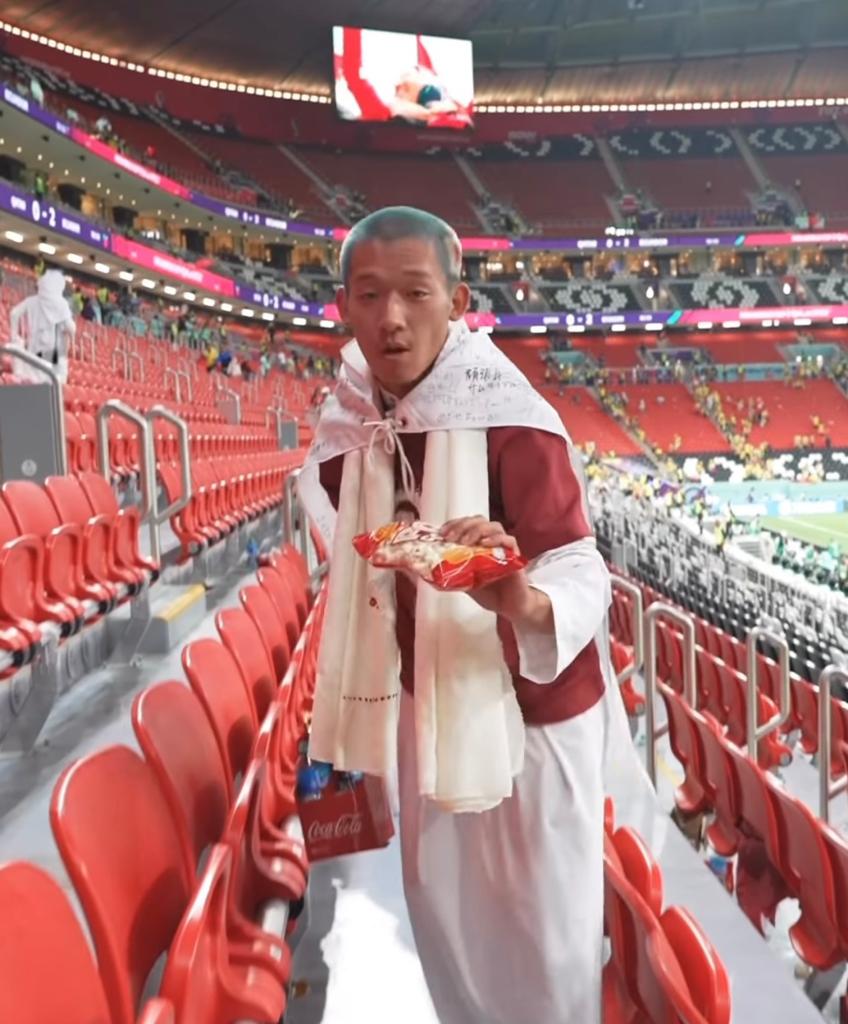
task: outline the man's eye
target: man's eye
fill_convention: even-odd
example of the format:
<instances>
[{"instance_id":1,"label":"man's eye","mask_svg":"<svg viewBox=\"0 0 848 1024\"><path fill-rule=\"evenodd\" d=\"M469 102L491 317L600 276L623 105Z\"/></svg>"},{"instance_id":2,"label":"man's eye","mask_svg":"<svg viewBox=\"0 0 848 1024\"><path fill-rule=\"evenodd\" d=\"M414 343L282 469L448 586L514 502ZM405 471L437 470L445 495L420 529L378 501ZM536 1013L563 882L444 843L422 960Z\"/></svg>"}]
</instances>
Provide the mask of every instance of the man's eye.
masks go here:
<instances>
[{"instance_id":1,"label":"man's eye","mask_svg":"<svg viewBox=\"0 0 848 1024\"><path fill-rule=\"evenodd\" d=\"M361 300L370 300L376 297L376 293L372 291L367 291L359 293L358 298Z\"/></svg>"},{"instance_id":2,"label":"man's eye","mask_svg":"<svg viewBox=\"0 0 848 1024\"><path fill-rule=\"evenodd\" d=\"M412 297L418 299L423 299L429 296L429 292L424 289L414 289L411 293Z\"/></svg>"}]
</instances>

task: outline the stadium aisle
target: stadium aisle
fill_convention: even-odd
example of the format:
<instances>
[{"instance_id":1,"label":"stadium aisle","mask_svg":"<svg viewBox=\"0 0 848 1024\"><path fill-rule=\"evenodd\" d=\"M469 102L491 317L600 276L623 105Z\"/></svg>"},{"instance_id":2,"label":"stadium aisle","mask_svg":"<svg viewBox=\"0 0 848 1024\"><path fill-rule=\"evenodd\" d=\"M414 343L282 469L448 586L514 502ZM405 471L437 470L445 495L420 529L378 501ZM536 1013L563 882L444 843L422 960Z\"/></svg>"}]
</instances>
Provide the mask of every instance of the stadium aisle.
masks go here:
<instances>
[{"instance_id":1,"label":"stadium aisle","mask_svg":"<svg viewBox=\"0 0 848 1024\"><path fill-rule=\"evenodd\" d=\"M309 888L309 927L295 951L291 1001L285 1024L351 1024L367 1011L368 1024L438 1024L428 993L414 943L403 898L399 844L396 838L388 848L317 864L311 870Z\"/></svg>"}]
</instances>

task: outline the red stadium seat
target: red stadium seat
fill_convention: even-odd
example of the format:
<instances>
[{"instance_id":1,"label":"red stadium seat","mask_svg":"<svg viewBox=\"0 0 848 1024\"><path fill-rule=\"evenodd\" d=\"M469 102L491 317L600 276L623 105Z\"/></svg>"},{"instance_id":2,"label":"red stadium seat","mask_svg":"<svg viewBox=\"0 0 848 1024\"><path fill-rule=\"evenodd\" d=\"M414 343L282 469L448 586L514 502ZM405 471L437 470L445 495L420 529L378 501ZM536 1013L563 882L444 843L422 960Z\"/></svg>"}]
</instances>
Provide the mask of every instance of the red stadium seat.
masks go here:
<instances>
[{"instance_id":1,"label":"red stadium seat","mask_svg":"<svg viewBox=\"0 0 848 1024\"><path fill-rule=\"evenodd\" d=\"M203 851L220 840L229 810L227 777L215 734L198 697L183 682L169 681L159 683L144 690L135 699L132 710L133 727L143 753L154 771L172 813L188 870L194 875Z\"/></svg>"},{"instance_id":2,"label":"red stadium seat","mask_svg":"<svg viewBox=\"0 0 848 1024\"><path fill-rule=\"evenodd\" d=\"M730 773L719 725L711 717L686 709L700 741L700 749L703 754L701 783L716 817L705 832L711 844L720 855L727 857L734 855L738 850L740 838L738 827L739 813L739 796L735 776Z\"/></svg>"},{"instance_id":3,"label":"red stadium seat","mask_svg":"<svg viewBox=\"0 0 848 1024\"><path fill-rule=\"evenodd\" d=\"M766 775L766 783L776 815L779 838L779 870L790 892L800 902L801 916L788 931L796 952L804 962L819 970L829 969L843 958L837 922L837 905L830 856L815 816L802 802L794 798Z\"/></svg>"},{"instance_id":4,"label":"red stadium seat","mask_svg":"<svg viewBox=\"0 0 848 1024\"><path fill-rule=\"evenodd\" d=\"M140 517L138 508L132 506L119 508L114 492L106 479L100 473L81 473L79 479L94 514L104 514L111 517L115 524L115 557L118 565L143 571L154 579L158 577L159 570L155 562L141 553L139 546Z\"/></svg>"},{"instance_id":5,"label":"red stadium seat","mask_svg":"<svg viewBox=\"0 0 848 1024\"><path fill-rule=\"evenodd\" d=\"M116 525L113 517L105 513L94 514L82 485L76 477L67 476L47 477L44 487L58 514L64 522L77 523L82 526L85 543L86 572L90 577L107 579L115 583L125 583L135 594L146 577L139 571L119 565L115 557L115 535Z\"/></svg>"},{"instance_id":6,"label":"red stadium seat","mask_svg":"<svg viewBox=\"0 0 848 1024\"><path fill-rule=\"evenodd\" d=\"M675 803L683 814L692 815L703 812L707 805L707 800L700 780L703 773L699 741L693 724L687 712L685 703L680 695L667 685L659 683L658 690L664 701L667 709L669 728L669 738L672 751L684 770L684 780L675 792Z\"/></svg>"},{"instance_id":7,"label":"red stadium seat","mask_svg":"<svg viewBox=\"0 0 848 1024\"><path fill-rule=\"evenodd\" d=\"M289 656L297 642L302 626L294 598L292 585L285 575L270 566L257 570L257 579L260 585L268 594L277 609L278 615L286 630L289 646Z\"/></svg>"},{"instance_id":8,"label":"red stadium seat","mask_svg":"<svg viewBox=\"0 0 848 1024\"><path fill-rule=\"evenodd\" d=\"M261 634L278 680L282 680L289 662L290 652L286 630L279 617L276 607L267 592L256 584L241 589L239 596L243 608L251 618Z\"/></svg>"},{"instance_id":9,"label":"red stadium seat","mask_svg":"<svg viewBox=\"0 0 848 1024\"><path fill-rule=\"evenodd\" d=\"M732 1018L730 987L727 971L715 950L692 916L684 907L670 907L659 918L660 927L677 957L694 1004L699 1009L710 1024L729 1024ZM663 950L652 945L649 948L649 957L656 962Z\"/></svg>"},{"instance_id":10,"label":"red stadium seat","mask_svg":"<svg viewBox=\"0 0 848 1024\"><path fill-rule=\"evenodd\" d=\"M622 827L612 833L612 843L621 864L625 877L634 887L656 917L662 912L663 900L663 880L659 866L650 850L636 831L630 828Z\"/></svg>"},{"instance_id":11,"label":"red stadium seat","mask_svg":"<svg viewBox=\"0 0 848 1024\"><path fill-rule=\"evenodd\" d=\"M215 623L224 646L230 651L252 696L257 721L262 722L277 692L278 681L262 636L252 618L241 608L225 608L216 614Z\"/></svg>"},{"instance_id":12,"label":"red stadium seat","mask_svg":"<svg viewBox=\"0 0 848 1024\"><path fill-rule=\"evenodd\" d=\"M233 947L227 932L228 895L230 891L231 852L226 846L213 847L199 884L173 941L161 987L162 994L173 1002L180 1022L197 1022L201 1024L228 1024L241 1019L272 1023L281 1019L286 1006L284 987L250 947Z\"/></svg>"},{"instance_id":13,"label":"red stadium seat","mask_svg":"<svg viewBox=\"0 0 848 1024\"><path fill-rule=\"evenodd\" d=\"M193 690L198 697L213 728L227 776L229 801L233 800L235 779L245 772L252 756L258 725L250 692L234 658L222 643L211 638L194 641L183 648L182 661L184 670Z\"/></svg>"},{"instance_id":14,"label":"red stadium seat","mask_svg":"<svg viewBox=\"0 0 848 1024\"><path fill-rule=\"evenodd\" d=\"M162 953L168 949L189 899L191 882L170 810L152 769L137 753L125 747L113 746L77 761L63 772L55 787L51 804L51 825L66 868L79 897L89 923L113 1024L133 1024L147 976Z\"/></svg>"},{"instance_id":15,"label":"red stadium seat","mask_svg":"<svg viewBox=\"0 0 848 1024\"><path fill-rule=\"evenodd\" d=\"M83 533L83 524L76 522L63 522L45 491L36 484L28 481L11 481L3 485L2 492L13 518L20 532L33 534L42 538L45 545L46 561L46 578L49 594L61 600L72 599L97 601L101 611L108 611L113 605L117 596L117 587L100 570L97 539ZM88 544L95 548L94 552L88 552Z\"/></svg>"}]
</instances>

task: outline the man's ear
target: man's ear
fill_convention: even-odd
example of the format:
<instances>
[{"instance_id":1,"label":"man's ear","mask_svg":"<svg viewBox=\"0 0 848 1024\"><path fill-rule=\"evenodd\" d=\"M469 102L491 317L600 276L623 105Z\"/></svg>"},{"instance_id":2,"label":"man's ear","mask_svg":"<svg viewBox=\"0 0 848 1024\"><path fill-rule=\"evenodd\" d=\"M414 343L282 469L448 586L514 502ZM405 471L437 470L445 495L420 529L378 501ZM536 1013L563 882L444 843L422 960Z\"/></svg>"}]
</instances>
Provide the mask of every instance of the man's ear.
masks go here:
<instances>
[{"instance_id":1,"label":"man's ear","mask_svg":"<svg viewBox=\"0 0 848 1024\"><path fill-rule=\"evenodd\" d=\"M459 282L455 287L453 292L451 305L450 320L457 321L463 318L467 312L470 304L471 294L469 286L464 282Z\"/></svg>"},{"instance_id":2,"label":"man's ear","mask_svg":"<svg viewBox=\"0 0 848 1024\"><path fill-rule=\"evenodd\" d=\"M336 292L336 304L342 321L346 323L347 319L347 300L345 288L341 285Z\"/></svg>"}]
</instances>

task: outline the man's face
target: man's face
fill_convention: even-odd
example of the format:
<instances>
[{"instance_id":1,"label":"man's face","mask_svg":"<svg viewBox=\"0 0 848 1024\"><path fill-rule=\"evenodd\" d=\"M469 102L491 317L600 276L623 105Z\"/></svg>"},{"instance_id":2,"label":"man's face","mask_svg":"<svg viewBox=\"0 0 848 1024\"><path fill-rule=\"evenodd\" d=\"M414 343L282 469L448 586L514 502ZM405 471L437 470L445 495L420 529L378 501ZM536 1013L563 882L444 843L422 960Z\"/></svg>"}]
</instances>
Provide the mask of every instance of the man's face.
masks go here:
<instances>
[{"instance_id":1,"label":"man's face","mask_svg":"<svg viewBox=\"0 0 848 1024\"><path fill-rule=\"evenodd\" d=\"M342 318L353 332L378 383L395 396L403 397L425 376L435 361L447 337L449 321L461 319L467 310L470 293L465 283L449 286L433 245L428 239L408 238L389 242L369 241L360 243L353 251L347 288L338 289L337 302Z\"/></svg>"}]
</instances>

